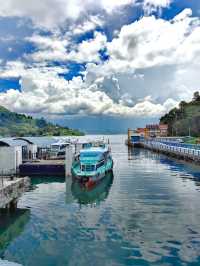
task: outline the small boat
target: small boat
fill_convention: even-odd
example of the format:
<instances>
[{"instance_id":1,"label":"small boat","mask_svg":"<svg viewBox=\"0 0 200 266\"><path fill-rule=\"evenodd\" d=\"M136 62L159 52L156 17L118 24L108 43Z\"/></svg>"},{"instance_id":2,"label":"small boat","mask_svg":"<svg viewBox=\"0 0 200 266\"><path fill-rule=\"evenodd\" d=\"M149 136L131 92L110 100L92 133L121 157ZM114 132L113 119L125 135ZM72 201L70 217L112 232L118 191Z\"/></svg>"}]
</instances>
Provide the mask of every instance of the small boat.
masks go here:
<instances>
[{"instance_id":1,"label":"small boat","mask_svg":"<svg viewBox=\"0 0 200 266\"><path fill-rule=\"evenodd\" d=\"M126 140L126 144L129 146L136 147L141 147L141 140L142 138L140 134L136 133L132 133L129 137L129 138L130 139Z\"/></svg>"},{"instance_id":2,"label":"small boat","mask_svg":"<svg viewBox=\"0 0 200 266\"><path fill-rule=\"evenodd\" d=\"M51 143L50 150L50 158L53 159L65 159L65 155L66 147L70 145L70 142L63 142L60 141L52 144Z\"/></svg>"},{"instance_id":3,"label":"small boat","mask_svg":"<svg viewBox=\"0 0 200 266\"><path fill-rule=\"evenodd\" d=\"M85 185L89 187L94 185L95 184L100 180L105 177L106 173L107 173L113 169L113 161L111 155L110 148L108 147L103 143L98 143L98 147L96 144L92 146L92 143L87 144L89 145L85 145L85 148L81 149L79 153L75 155L72 165L71 172L72 170L72 176L81 182L85 183Z\"/></svg>"}]
</instances>

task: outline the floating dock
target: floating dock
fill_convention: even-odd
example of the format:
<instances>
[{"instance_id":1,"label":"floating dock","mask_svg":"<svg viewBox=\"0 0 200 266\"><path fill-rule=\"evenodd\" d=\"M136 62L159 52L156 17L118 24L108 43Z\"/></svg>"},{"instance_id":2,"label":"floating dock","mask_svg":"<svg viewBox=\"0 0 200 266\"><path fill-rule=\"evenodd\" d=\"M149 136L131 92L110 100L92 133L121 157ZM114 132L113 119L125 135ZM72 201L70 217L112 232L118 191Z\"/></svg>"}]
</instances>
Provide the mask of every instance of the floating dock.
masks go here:
<instances>
[{"instance_id":1,"label":"floating dock","mask_svg":"<svg viewBox=\"0 0 200 266\"><path fill-rule=\"evenodd\" d=\"M30 179L27 177L21 178L17 178L13 180L11 180L8 178L2 178L1 176L0 181L0 208L15 209L16 209L17 205L17 201L20 196L26 191L30 184Z\"/></svg>"}]
</instances>

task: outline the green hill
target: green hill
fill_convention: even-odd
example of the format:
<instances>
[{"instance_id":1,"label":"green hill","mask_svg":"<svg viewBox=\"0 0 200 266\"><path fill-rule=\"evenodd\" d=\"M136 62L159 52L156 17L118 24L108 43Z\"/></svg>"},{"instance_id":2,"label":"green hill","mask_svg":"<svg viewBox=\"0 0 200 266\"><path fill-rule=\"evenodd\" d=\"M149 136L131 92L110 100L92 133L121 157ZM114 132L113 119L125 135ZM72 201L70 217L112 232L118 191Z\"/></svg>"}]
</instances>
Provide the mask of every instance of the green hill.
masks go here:
<instances>
[{"instance_id":1,"label":"green hill","mask_svg":"<svg viewBox=\"0 0 200 266\"><path fill-rule=\"evenodd\" d=\"M181 101L178 108L173 108L170 112L166 114L160 119L160 123L167 124L168 124L169 128L169 135L171 136L175 136L177 135L182 136L186 136L190 135L195 137L199 137L200 135L200 97L199 92L195 92L194 95L193 100L190 102Z\"/></svg>"},{"instance_id":2,"label":"green hill","mask_svg":"<svg viewBox=\"0 0 200 266\"><path fill-rule=\"evenodd\" d=\"M19 114L14 112L12 112L2 106L0 106L0 136L51 136L51 135L55 136L76 135L83 135L83 133L77 130L70 129L66 127L62 127L58 125L55 125L46 121L44 118L39 119L35 119L30 116L27 116L23 114Z\"/></svg>"}]
</instances>

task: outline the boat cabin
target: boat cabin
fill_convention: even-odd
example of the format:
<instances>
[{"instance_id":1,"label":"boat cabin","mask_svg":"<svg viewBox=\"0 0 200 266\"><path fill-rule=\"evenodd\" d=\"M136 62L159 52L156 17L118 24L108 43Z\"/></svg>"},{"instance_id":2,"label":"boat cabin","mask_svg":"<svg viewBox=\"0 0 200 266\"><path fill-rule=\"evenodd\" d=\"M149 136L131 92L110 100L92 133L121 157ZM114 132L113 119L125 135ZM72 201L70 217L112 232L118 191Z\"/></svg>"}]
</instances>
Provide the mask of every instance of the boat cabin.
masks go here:
<instances>
[{"instance_id":1,"label":"boat cabin","mask_svg":"<svg viewBox=\"0 0 200 266\"><path fill-rule=\"evenodd\" d=\"M79 160L80 158L81 170L84 171L94 171L104 165L107 159L109 154L109 150L106 148L97 147L93 147L89 149L83 149L80 151Z\"/></svg>"},{"instance_id":2,"label":"boat cabin","mask_svg":"<svg viewBox=\"0 0 200 266\"><path fill-rule=\"evenodd\" d=\"M56 158L65 157L66 150L66 146L67 147L71 144L67 142L68 143L64 142L56 142L58 143L54 143L50 145L50 157L52 158Z\"/></svg>"}]
</instances>

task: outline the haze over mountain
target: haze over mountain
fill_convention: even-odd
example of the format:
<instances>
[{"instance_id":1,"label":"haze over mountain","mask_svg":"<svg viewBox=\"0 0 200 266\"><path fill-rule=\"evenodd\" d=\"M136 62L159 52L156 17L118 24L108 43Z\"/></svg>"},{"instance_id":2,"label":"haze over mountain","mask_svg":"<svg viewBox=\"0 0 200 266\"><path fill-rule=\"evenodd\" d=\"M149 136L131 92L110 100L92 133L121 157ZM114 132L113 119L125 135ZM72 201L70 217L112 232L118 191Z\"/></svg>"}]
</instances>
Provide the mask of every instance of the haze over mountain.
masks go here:
<instances>
[{"instance_id":1,"label":"haze over mountain","mask_svg":"<svg viewBox=\"0 0 200 266\"><path fill-rule=\"evenodd\" d=\"M102 0L98 1L90 0L51 0L35 1L8 0L2 2L0 6L0 104L12 111L38 117L44 117L50 121L58 122L65 126L82 129L91 132L125 132L128 127L142 126L147 123L158 121L160 117L173 108L182 100L188 101L199 87L200 37L200 2L195 0Z\"/></svg>"}]
</instances>

